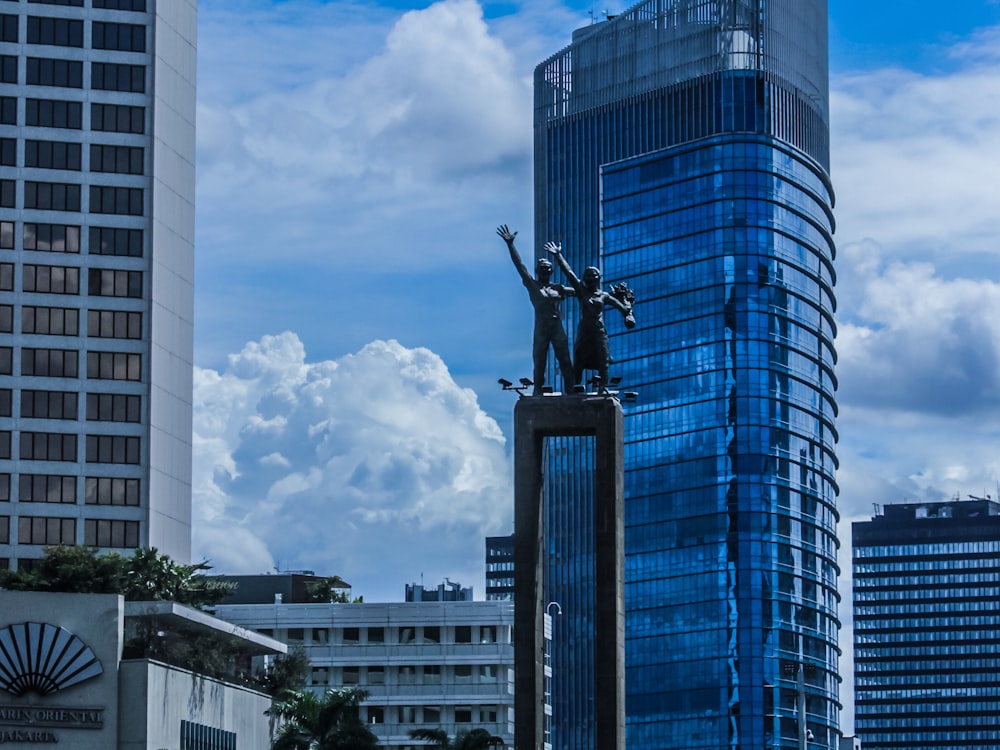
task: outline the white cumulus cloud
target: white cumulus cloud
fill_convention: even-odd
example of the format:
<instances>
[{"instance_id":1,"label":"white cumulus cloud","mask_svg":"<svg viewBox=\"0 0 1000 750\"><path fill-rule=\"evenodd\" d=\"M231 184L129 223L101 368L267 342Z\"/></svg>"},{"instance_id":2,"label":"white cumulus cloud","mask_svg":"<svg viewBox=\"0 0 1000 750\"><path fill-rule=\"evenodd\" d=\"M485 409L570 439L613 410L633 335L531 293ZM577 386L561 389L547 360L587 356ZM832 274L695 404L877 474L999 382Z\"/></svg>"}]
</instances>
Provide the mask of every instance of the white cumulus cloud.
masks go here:
<instances>
[{"instance_id":1,"label":"white cumulus cloud","mask_svg":"<svg viewBox=\"0 0 1000 750\"><path fill-rule=\"evenodd\" d=\"M404 584L429 574L429 583L447 576L483 591L484 536L511 531L512 491L503 435L495 421L484 414L473 391L457 387L442 360L428 349L409 349L394 341L374 341L357 352L332 361L307 362L305 347L295 334L288 332L249 343L220 371L195 368L195 555L209 559L220 572L265 572L277 567L341 575L368 599L400 600Z\"/></svg>"}]
</instances>

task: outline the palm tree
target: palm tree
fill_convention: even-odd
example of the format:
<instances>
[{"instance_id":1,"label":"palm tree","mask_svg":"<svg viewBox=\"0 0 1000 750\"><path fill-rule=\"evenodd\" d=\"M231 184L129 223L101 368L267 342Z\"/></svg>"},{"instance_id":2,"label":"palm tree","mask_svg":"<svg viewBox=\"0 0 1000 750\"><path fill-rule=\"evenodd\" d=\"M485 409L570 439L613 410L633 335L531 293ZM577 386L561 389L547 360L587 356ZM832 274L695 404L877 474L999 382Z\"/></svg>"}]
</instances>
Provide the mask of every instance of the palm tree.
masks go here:
<instances>
[{"instance_id":1,"label":"palm tree","mask_svg":"<svg viewBox=\"0 0 1000 750\"><path fill-rule=\"evenodd\" d=\"M448 734L443 729L418 729L410 730L409 734L411 738L431 742L432 746L444 750L488 750L497 746L496 739L486 729L479 728L469 731L462 731L456 734L454 740L449 740Z\"/></svg>"},{"instance_id":2,"label":"palm tree","mask_svg":"<svg viewBox=\"0 0 1000 750\"><path fill-rule=\"evenodd\" d=\"M321 698L309 691L288 691L273 707L268 713L283 722L272 745L272 750L367 750L378 747L377 737L361 722L358 711L358 705L367 695L367 691L351 688L344 688L339 690L328 690Z\"/></svg>"}]
</instances>

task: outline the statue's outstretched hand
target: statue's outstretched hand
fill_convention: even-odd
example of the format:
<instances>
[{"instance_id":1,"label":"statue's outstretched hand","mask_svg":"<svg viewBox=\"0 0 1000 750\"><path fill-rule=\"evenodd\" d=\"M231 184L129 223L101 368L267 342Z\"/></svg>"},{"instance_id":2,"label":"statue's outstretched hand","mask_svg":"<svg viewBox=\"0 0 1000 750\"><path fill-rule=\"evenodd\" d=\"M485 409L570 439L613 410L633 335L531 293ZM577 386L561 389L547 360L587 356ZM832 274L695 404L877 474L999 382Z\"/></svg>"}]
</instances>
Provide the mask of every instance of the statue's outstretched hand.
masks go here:
<instances>
[{"instance_id":1,"label":"statue's outstretched hand","mask_svg":"<svg viewBox=\"0 0 1000 750\"><path fill-rule=\"evenodd\" d=\"M558 257L561 253L561 244L550 241L545 243L544 248L547 252Z\"/></svg>"},{"instance_id":2,"label":"statue's outstretched hand","mask_svg":"<svg viewBox=\"0 0 1000 750\"><path fill-rule=\"evenodd\" d=\"M507 225L502 225L496 229L497 233L508 244L513 242L517 234L517 231L511 231Z\"/></svg>"}]
</instances>

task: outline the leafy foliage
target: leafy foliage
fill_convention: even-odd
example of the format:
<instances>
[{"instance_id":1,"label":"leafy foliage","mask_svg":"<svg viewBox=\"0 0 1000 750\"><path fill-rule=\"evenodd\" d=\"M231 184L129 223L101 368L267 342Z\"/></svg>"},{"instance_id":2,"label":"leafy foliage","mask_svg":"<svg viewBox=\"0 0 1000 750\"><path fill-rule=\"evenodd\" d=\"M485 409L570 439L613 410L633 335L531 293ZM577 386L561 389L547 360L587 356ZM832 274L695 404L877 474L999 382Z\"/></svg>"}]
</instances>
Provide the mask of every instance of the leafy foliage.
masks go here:
<instances>
[{"instance_id":1,"label":"leafy foliage","mask_svg":"<svg viewBox=\"0 0 1000 750\"><path fill-rule=\"evenodd\" d=\"M363 603L363 597L359 596L352 599L348 593L349 587L338 575L305 584L305 602L310 603Z\"/></svg>"},{"instance_id":2,"label":"leafy foliage","mask_svg":"<svg viewBox=\"0 0 1000 750\"><path fill-rule=\"evenodd\" d=\"M450 740L447 733L442 729L429 729L421 728L409 731L410 738L433 743L433 747L441 748L443 750L485 750L496 747L495 738L486 729L478 728L469 731L462 731L457 733L454 740Z\"/></svg>"},{"instance_id":3,"label":"leafy foliage","mask_svg":"<svg viewBox=\"0 0 1000 750\"><path fill-rule=\"evenodd\" d=\"M201 574L211 568L207 562L186 565L177 563L154 548L138 549L130 557L108 552L100 554L92 547L61 546L45 548L43 556L31 570L0 571L0 588L14 590L83 593L120 593L127 601L173 601L200 609L216 604L232 591L233 584L218 581Z\"/></svg>"},{"instance_id":4,"label":"leafy foliage","mask_svg":"<svg viewBox=\"0 0 1000 750\"><path fill-rule=\"evenodd\" d=\"M261 689L273 696L279 696L301 690L305 685L310 669L310 663L303 647L299 646L294 648L286 654L278 654L266 669L256 673L254 681Z\"/></svg>"},{"instance_id":5,"label":"leafy foliage","mask_svg":"<svg viewBox=\"0 0 1000 750\"><path fill-rule=\"evenodd\" d=\"M328 690L321 698L308 691L290 691L281 696L268 713L283 722L272 745L272 750L365 750L378 747L377 737L360 721L358 706L367 695L366 691L353 688L343 688L339 690Z\"/></svg>"}]
</instances>

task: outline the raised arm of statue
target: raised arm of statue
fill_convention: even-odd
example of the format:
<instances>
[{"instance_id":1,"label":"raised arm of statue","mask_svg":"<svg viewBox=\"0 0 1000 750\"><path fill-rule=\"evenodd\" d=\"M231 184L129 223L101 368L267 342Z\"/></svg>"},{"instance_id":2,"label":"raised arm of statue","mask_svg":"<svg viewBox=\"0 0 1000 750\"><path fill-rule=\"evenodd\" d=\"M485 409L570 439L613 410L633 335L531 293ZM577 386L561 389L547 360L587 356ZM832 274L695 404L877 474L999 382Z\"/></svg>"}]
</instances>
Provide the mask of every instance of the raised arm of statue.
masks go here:
<instances>
[{"instance_id":1,"label":"raised arm of statue","mask_svg":"<svg viewBox=\"0 0 1000 750\"><path fill-rule=\"evenodd\" d=\"M585 298L587 294L586 288L579 278L574 273L561 252L561 245L551 241L544 244L544 248L547 252L555 257L557 263L570 282L577 296L581 299Z\"/></svg>"},{"instance_id":2,"label":"raised arm of statue","mask_svg":"<svg viewBox=\"0 0 1000 750\"><path fill-rule=\"evenodd\" d=\"M515 246L514 241L518 231L511 231L507 225L501 225L497 230L497 234L504 240L507 245L512 262L520 275L525 285L531 285L533 280L520 255Z\"/></svg>"}]
</instances>

